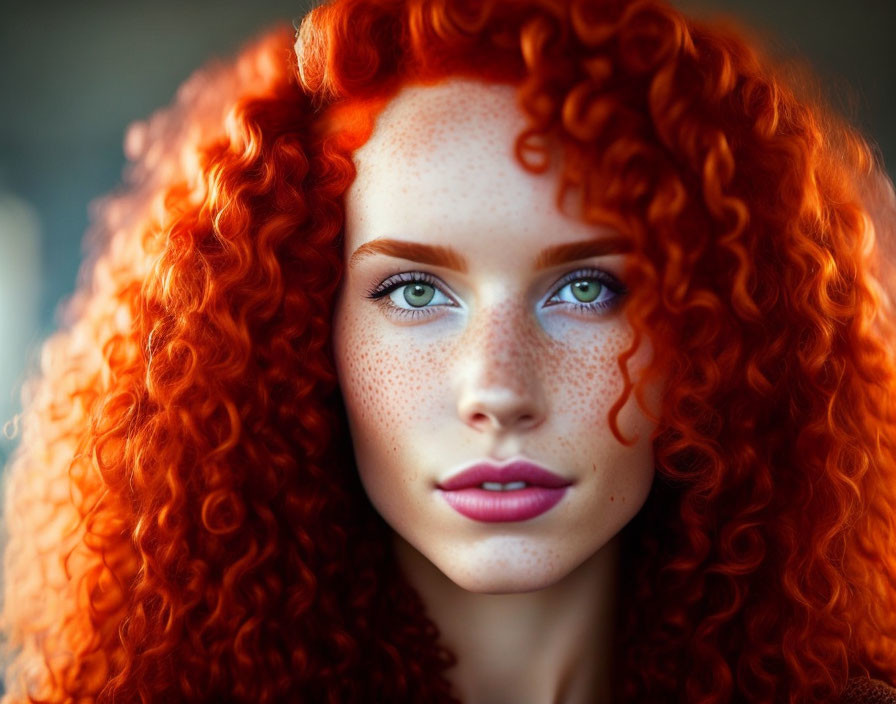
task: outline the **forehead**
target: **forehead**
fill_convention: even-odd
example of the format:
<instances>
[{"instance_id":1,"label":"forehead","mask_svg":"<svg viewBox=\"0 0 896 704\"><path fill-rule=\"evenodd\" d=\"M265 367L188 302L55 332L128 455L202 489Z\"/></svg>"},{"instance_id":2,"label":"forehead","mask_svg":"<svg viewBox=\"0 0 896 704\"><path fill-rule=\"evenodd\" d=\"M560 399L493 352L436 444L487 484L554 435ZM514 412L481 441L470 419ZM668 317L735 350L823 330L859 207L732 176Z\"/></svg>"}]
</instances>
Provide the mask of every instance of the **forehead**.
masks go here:
<instances>
[{"instance_id":1,"label":"forehead","mask_svg":"<svg viewBox=\"0 0 896 704\"><path fill-rule=\"evenodd\" d=\"M525 171L514 156L515 139L528 123L517 104L516 87L454 78L432 85L408 85L391 100L380 114L370 139L353 154L358 174L346 196L347 244L350 248L381 236L419 239L422 234L453 241L510 231L524 239L527 233L544 241L546 227L561 226L567 235L593 236L593 229L557 210L556 201L558 159L554 159L553 170L537 175Z\"/></svg>"},{"instance_id":2,"label":"forehead","mask_svg":"<svg viewBox=\"0 0 896 704\"><path fill-rule=\"evenodd\" d=\"M372 138L356 153L356 160L361 164L385 152L400 151L404 160L425 159L441 151L450 150L474 142L478 149L504 153L509 140L525 126L525 117L516 105L516 87L503 84L491 84L463 78L449 78L432 85L407 85L385 106L378 118Z\"/></svg>"}]
</instances>

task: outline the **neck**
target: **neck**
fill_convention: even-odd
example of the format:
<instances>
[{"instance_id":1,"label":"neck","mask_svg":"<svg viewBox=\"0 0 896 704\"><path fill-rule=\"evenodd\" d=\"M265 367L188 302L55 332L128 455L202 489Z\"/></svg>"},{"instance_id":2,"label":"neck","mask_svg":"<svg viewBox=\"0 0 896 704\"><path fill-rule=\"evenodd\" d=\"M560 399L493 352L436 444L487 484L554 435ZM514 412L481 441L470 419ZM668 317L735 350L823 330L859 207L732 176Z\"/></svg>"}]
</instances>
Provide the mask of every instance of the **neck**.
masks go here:
<instances>
[{"instance_id":1,"label":"neck","mask_svg":"<svg viewBox=\"0 0 896 704\"><path fill-rule=\"evenodd\" d=\"M610 701L610 665L618 558L618 536L561 580L540 590L525 593L489 594L469 592L457 586L416 549L396 534L394 540L396 559L409 582L419 593L430 617L439 629L442 643L457 656L458 664L447 676L464 704L603 704Z\"/></svg>"}]
</instances>

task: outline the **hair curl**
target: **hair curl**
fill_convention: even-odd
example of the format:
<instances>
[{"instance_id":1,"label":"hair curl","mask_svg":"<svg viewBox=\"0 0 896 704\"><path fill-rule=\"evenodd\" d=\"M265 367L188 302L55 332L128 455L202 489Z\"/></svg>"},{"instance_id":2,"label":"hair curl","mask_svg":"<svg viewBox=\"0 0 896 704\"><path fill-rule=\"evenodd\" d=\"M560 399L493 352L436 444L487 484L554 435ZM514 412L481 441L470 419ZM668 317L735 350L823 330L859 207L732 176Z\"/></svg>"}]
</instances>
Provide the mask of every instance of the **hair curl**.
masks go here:
<instances>
[{"instance_id":1,"label":"hair curl","mask_svg":"<svg viewBox=\"0 0 896 704\"><path fill-rule=\"evenodd\" d=\"M297 69L289 32L278 29L244 50L234 63L209 65L185 83L173 105L129 129L127 186L98 207L82 278L25 391L24 431L7 482L4 621L12 654L5 702L303 701L314 702L456 702L444 673L454 663L417 595L396 570L384 524L367 501L356 475L330 349L330 318L342 267L343 195L355 175L351 152L369 138L377 113L402 85L458 75L515 84L529 126L515 141L519 163L534 172L547 168L549 142L561 146L559 196L576 191L585 221L612 225L632 239L627 314L637 335L667 353L633 383L625 366L634 349L619 356L626 387L607 419L621 441L615 416L632 392L640 402L651 378L667 380L654 448L658 475L645 508L624 530L618 701L833 702L853 675L896 681L896 406L895 327L879 235L894 222L891 189L865 141L764 59L735 31L697 24L655 0L342 0L311 11L300 28Z\"/></svg>"}]
</instances>

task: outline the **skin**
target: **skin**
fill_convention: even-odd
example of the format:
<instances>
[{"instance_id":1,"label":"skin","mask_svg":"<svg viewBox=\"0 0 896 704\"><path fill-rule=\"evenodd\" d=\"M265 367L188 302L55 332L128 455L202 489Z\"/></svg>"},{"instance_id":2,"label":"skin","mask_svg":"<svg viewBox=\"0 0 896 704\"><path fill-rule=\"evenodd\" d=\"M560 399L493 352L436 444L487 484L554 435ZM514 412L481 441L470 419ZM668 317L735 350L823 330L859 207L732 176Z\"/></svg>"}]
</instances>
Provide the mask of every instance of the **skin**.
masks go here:
<instances>
[{"instance_id":1,"label":"skin","mask_svg":"<svg viewBox=\"0 0 896 704\"><path fill-rule=\"evenodd\" d=\"M397 560L460 663L449 673L463 702L484 704L607 701L619 533L645 502L654 476L651 434L654 428L632 397L618 416L623 435L638 438L632 447L620 444L608 428L607 413L624 386L615 358L631 344L632 332L621 309L625 299L594 277L599 268L622 284L625 254L592 256L538 269L538 255L547 246L614 237L614 231L584 223L556 205L556 172L534 175L523 170L513 156L513 139L525 125L512 87L451 78L433 86L406 86L385 108L369 141L354 154L358 175L346 197L346 271L334 317L334 351L360 478L373 505L393 530ZM463 516L446 503L435 486L475 460L502 462L509 458L527 458L574 482L560 503L532 520L486 524ZM421 262L413 252L401 258L370 247L387 239L454 248L456 269ZM575 287L597 296L589 310L576 309ZM642 345L629 367L633 374L649 359L649 346ZM385 284L399 286L377 300L369 296ZM390 279L403 271L422 285ZM419 279L420 272L431 276L435 285ZM614 303L596 311L594 303Z\"/></svg>"}]
</instances>

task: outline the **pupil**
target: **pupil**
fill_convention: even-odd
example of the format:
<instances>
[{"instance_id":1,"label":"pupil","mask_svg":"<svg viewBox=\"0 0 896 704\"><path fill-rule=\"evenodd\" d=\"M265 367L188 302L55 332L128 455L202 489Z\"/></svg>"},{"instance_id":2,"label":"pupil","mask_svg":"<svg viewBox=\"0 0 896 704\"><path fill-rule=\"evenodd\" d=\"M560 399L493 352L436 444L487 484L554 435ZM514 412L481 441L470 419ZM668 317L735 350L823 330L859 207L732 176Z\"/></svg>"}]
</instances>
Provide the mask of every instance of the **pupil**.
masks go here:
<instances>
[{"instance_id":1,"label":"pupil","mask_svg":"<svg viewBox=\"0 0 896 704\"><path fill-rule=\"evenodd\" d=\"M432 285L418 283L409 285L404 288L404 299L411 305L417 307L424 306L431 301L434 296L435 290Z\"/></svg>"},{"instance_id":2,"label":"pupil","mask_svg":"<svg viewBox=\"0 0 896 704\"><path fill-rule=\"evenodd\" d=\"M579 301L586 302L590 302L596 299L598 292L598 286L595 282L587 280L581 280L573 283L572 288L573 294Z\"/></svg>"}]
</instances>

